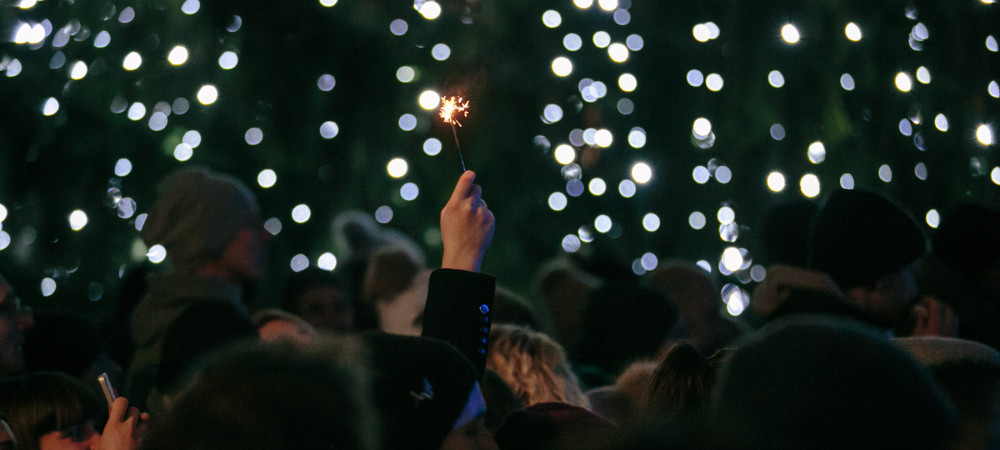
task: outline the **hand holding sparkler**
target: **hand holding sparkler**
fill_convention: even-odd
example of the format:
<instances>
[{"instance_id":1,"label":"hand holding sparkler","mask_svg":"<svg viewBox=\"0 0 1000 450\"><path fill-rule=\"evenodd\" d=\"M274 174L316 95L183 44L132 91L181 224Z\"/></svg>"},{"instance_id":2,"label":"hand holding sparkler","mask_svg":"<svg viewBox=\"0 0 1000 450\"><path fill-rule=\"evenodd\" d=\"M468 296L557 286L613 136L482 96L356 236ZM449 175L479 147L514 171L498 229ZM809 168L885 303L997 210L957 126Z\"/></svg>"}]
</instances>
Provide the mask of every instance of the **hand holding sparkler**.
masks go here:
<instances>
[{"instance_id":1,"label":"hand holding sparkler","mask_svg":"<svg viewBox=\"0 0 1000 450\"><path fill-rule=\"evenodd\" d=\"M443 248L442 268L478 272L484 255L492 240L495 228L495 217L482 199L482 187L473 183L476 175L473 171L466 171L461 175L450 199L441 211L440 220Z\"/></svg>"},{"instance_id":2,"label":"hand holding sparkler","mask_svg":"<svg viewBox=\"0 0 1000 450\"><path fill-rule=\"evenodd\" d=\"M462 103L462 97L442 97L442 102L439 114L445 124L451 124L455 141L463 171L464 173L466 169L457 136L456 125L461 126L456 117L460 114L463 118L468 116L468 110L469 102Z\"/></svg>"}]
</instances>

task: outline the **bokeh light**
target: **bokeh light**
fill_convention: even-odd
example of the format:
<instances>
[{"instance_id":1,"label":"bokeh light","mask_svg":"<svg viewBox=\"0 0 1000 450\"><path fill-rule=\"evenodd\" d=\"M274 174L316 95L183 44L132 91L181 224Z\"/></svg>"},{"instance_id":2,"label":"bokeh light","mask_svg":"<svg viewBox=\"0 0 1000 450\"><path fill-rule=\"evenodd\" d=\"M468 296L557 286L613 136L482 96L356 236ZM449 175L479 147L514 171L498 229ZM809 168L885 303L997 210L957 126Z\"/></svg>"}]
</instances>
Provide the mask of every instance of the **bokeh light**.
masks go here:
<instances>
[{"instance_id":1,"label":"bokeh light","mask_svg":"<svg viewBox=\"0 0 1000 450\"><path fill-rule=\"evenodd\" d=\"M412 67L408 66L402 66L397 69L396 76L397 80L403 83L407 83L412 82L415 78L416 72Z\"/></svg>"},{"instance_id":2,"label":"bokeh light","mask_svg":"<svg viewBox=\"0 0 1000 450\"><path fill-rule=\"evenodd\" d=\"M404 159L400 158L395 158L390 160L386 168L388 174L393 178L400 178L406 175L408 171L408 163Z\"/></svg>"},{"instance_id":3,"label":"bokeh light","mask_svg":"<svg viewBox=\"0 0 1000 450\"><path fill-rule=\"evenodd\" d=\"M548 198L548 205L551 210L556 211L561 211L565 209L568 204L568 199L563 193L559 192L553 192Z\"/></svg>"},{"instance_id":4,"label":"bokeh light","mask_svg":"<svg viewBox=\"0 0 1000 450\"><path fill-rule=\"evenodd\" d=\"M171 49L171 50L168 54L167 59L170 64L176 66L182 65L187 62L189 54L187 48L182 45L177 45Z\"/></svg>"},{"instance_id":5,"label":"bokeh light","mask_svg":"<svg viewBox=\"0 0 1000 450\"><path fill-rule=\"evenodd\" d=\"M565 77L571 74L573 70L573 64L568 58L564 57L558 57L553 60L551 65L553 73L560 77Z\"/></svg>"},{"instance_id":6,"label":"bokeh light","mask_svg":"<svg viewBox=\"0 0 1000 450\"><path fill-rule=\"evenodd\" d=\"M705 84L708 89L713 92L717 92L721 90L724 86L724 81L721 75L715 73L711 73L705 77Z\"/></svg>"},{"instance_id":7,"label":"bokeh light","mask_svg":"<svg viewBox=\"0 0 1000 450\"><path fill-rule=\"evenodd\" d=\"M895 85L898 90L902 92L910 92L912 88L912 80L909 74L902 72L898 72L895 78Z\"/></svg>"},{"instance_id":8,"label":"bokeh light","mask_svg":"<svg viewBox=\"0 0 1000 450\"><path fill-rule=\"evenodd\" d=\"M893 176L891 168L888 164L884 164L879 167L878 172L878 176L883 182L888 183L892 181L892 176Z\"/></svg>"},{"instance_id":9,"label":"bokeh light","mask_svg":"<svg viewBox=\"0 0 1000 450\"><path fill-rule=\"evenodd\" d=\"M790 24L785 24L780 31L782 39L786 42L790 44L794 44L798 43L801 37L798 29L794 25Z\"/></svg>"},{"instance_id":10,"label":"bokeh light","mask_svg":"<svg viewBox=\"0 0 1000 450\"><path fill-rule=\"evenodd\" d=\"M704 82L704 76L702 72L696 69L692 69L687 72L686 79L689 85L693 87L700 87Z\"/></svg>"},{"instance_id":11,"label":"bokeh light","mask_svg":"<svg viewBox=\"0 0 1000 450\"><path fill-rule=\"evenodd\" d=\"M638 162L632 166L630 173L632 178L636 182L640 184L644 184L648 183L651 179L653 175L652 168L647 164L643 162Z\"/></svg>"},{"instance_id":12,"label":"bokeh light","mask_svg":"<svg viewBox=\"0 0 1000 450\"><path fill-rule=\"evenodd\" d=\"M374 215L377 222L383 224L390 223L394 216L394 212L391 207L384 205L377 208Z\"/></svg>"},{"instance_id":13,"label":"bokeh light","mask_svg":"<svg viewBox=\"0 0 1000 450\"><path fill-rule=\"evenodd\" d=\"M167 252L164 246L159 244L155 244L149 248L145 255L150 263L157 264L161 263L167 258Z\"/></svg>"},{"instance_id":14,"label":"bokeh light","mask_svg":"<svg viewBox=\"0 0 1000 450\"><path fill-rule=\"evenodd\" d=\"M270 169L265 169L260 171L257 177L257 181L260 186L265 189L273 187L276 183L277 179L277 176L274 170Z\"/></svg>"},{"instance_id":15,"label":"bokeh light","mask_svg":"<svg viewBox=\"0 0 1000 450\"><path fill-rule=\"evenodd\" d=\"M557 146L553 153L554 156L557 162L563 165L571 164L576 158L576 150L571 146L566 144L562 144Z\"/></svg>"},{"instance_id":16,"label":"bokeh light","mask_svg":"<svg viewBox=\"0 0 1000 450\"><path fill-rule=\"evenodd\" d=\"M69 73L69 77L74 80L79 80L85 77L88 72L88 68L87 64L82 61L76 61L71 67Z\"/></svg>"},{"instance_id":17,"label":"bokeh light","mask_svg":"<svg viewBox=\"0 0 1000 450\"><path fill-rule=\"evenodd\" d=\"M932 78L929 70L923 66L919 66L916 72L916 78L919 83L923 84L927 84L931 83Z\"/></svg>"},{"instance_id":18,"label":"bokeh light","mask_svg":"<svg viewBox=\"0 0 1000 450\"><path fill-rule=\"evenodd\" d=\"M440 153L443 146L440 140L436 138L428 138L424 143L422 147L425 154L430 156L434 156Z\"/></svg>"},{"instance_id":19,"label":"bokeh light","mask_svg":"<svg viewBox=\"0 0 1000 450\"><path fill-rule=\"evenodd\" d=\"M608 48L608 53L611 60L617 63L622 63L628 60L629 56L629 50L624 44L618 43L612 43Z\"/></svg>"},{"instance_id":20,"label":"bokeh light","mask_svg":"<svg viewBox=\"0 0 1000 450\"><path fill-rule=\"evenodd\" d=\"M721 261L724 267L731 272L735 272L741 268L744 262L743 256L738 248L734 247L727 247L723 252L721 256Z\"/></svg>"},{"instance_id":21,"label":"bokeh light","mask_svg":"<svg viewBox=\"0 0 1000 450\"><path fill-rule=\"evenodd\" d=\"M637 86L637 81L635 76L629 73L624 73L619 77L618 82L619 88L624 92L631 92L635 90Z\"/></svg>"},{"instance_id":22,"label":"bokeh light","mask_svg":"<svg viewBox=\"0 0 1000 450\"><path fill-rule=\"evenodd\" d=\"M987 146L992 145L994 141L992 128L988 125L982 124L977 127L976 134L976 138L980 144Z\"/></svg>"},{"instance_id":23,"label":"bokeh light","mask_svg":"<svg viewBox=\"0 0 1000 450\"><path fill-rule=\"evenodd\" d=\"M133 71L138 69L142 64L142 58L140 54L134 51L127 54L123 60L122 66L125 70L129 71Z\"/></svg>"},{"instance_id":24,"label":"bokeh light","mask_svg":"<svg viewBox=\"0 0 1000 450\"><path fill-rule=\"evenodd\" d=\"M311 217L311 209L308 205L304 204L299 204L292 208L291 215L294 222L299 223L304 223L308 221Z\"/></svg>"},{"instance_id":25,"label":"bokeh light","mask_svg":"<svg viewBox=\"0 0 1000 450\"><path fill-rule=\"evenodd\" d=\"M613 11L617 8L619 4L619 0L598 0L599 7L605 11Z\"/></svg>"},{"instance_id":26,"label":"bokeh light","mask_svg":"<svg viewBox=\"0 0 1000 450\"><path fill-rule=\"evenodd\" d=\"M698 230L702 229L707 223L707 218L701 211L695 211L690 214L688 218L688 222L689 226L693 229Z\"/></svg>"},{"instance_id":27,"label":"bokeh light","mask_svg":"<svg viewBox=\"0 0 1000 450\"><path fill-rule=\"evenodd\" d=\"M785 83L785 79L783 75L780 71L774 70L768 73L768 81L771 86L775 88L779 88L783 87Z\"/></svg>"},{"instance_id":28,"label":"bokeh light","mask_svg":"<svg viewBox=\"0 0 1000 450\"><path fill-rule=\"evenodd\" d=\"M854 188L855 183L852 175L848 173L841 175L839 181L839 185L840 183L841 188L850 190Z\"/></svg>"},{"instance_id":29,"label":"bokeh light","mask_svg":"<svg viewBox=\"0 0 1000 450\"><path fill-rule=\"evenodd\" d=\"M949 128L949 123L947 117L943 114L939 114L935 116L934 124L937 129L942 132L947 132Z\"/></svg>"},{"instance_id":30,"label":"bokeh light","mask_svg":"<svg viewBox=\"0 0 1000 450\"><path fill-rule=\"evenodd\" d=\"M563 46L569 51L577 51L581 48L583 43L582 38L578 34L574 33L569 33L564 36L563 41Z\"/></svg>"},{"instance_id":31,"label":"bokeh light","mask_svg":"<svg viewBox=\"0 0 1000 450\"><path fill-rule=\"evenodd\" d=\"M778 172L772 172L767 176L766 183L768 188L773 192L782 192L786 185L786 181L785 177L782 173Z\"/></svg>"},{"instance_id":32,"label":"bokeh light","mask_svg":"<svg viewBox=\"0 0 1000 450\"><path fill-rule=\"evenodd\" d=\"M431 1L426 1L419 7L418 11L425 19L432 20L437 19L441 15L442 11L440 4L433 0Z\"/></svg>"},{"instance_id":33,"label":"bokeh light","mask_svg":"<svg viewBox=\"0 0 1000 450\"><path fill-rule=\"evenodd\" d=\"M843 73L840 79L840 83L842 88L847 91L853 91L856 86L855 82L852 76L847 73Z\"/></svg>"},{"instance_id":34,"label":"bokeh light","mask_svg":"<svg viewBox=\"0 0 1000 450\"><path fill-rule=\"evenodd\" d=\"M806 197L813 198L819 195L821 190L821 187L819 179L815 174L805 174L800 180L800 192Z\"/></svg>"},{"instance_id":35,"label":"bokeh light","mask_svg":"<svg viewBox=\"0 0 1000 450\"><path fill-rule=\"evenodd\" d=\"M417 125L417 119L415 115L408 113L401 115L398 121L398 125L401 130L407 131L411 131L415 129Z\"/></svg>"},{"instance_id":36,"label":"bokeh light","mask_svg":"<svg viewBox=\"0 0 1000 450\"><path fill-rule=\"evenodd\" d=\"M612 229L613 225L613 220L608 216L603 214L596 217L594 221L594 226L595 230L602 234L608 232Z\"/></svg>"},{"instance_id":37,"label":"bokeh light","mask_svg":"<svg viewBox=\"0 0 1000 450\"><path fill-rule=\"evenodd\" d=\"M258 127L252 127L247 130L244 135L244 139L247 144L253 146L260 144L263 141L264 135L263 131Z\"/></svg>"},{"instance_id":38,"label":"bokeh light","mask_svg":"<svg viewBox=\"0 0 1000 450\"><path fill-rule=\"evenodd\" d=\"M657 231L660 227L661 223L659 216L653 213L647 213L643 218L642 223L645 230L649 232L653 232Z\"/></svg>"},{"instance_id":39,"label":"bokeh light","mask_svg":"<svg viewBox=\"0 0 1000 450\"><path fill-rule=\"evenodd\" d=\"M606 182L600 178L593 178L588 184L588 189L591 194L595 196L601 196L606 192L607 186Z\"/></svg>"},{"instance_id":40,"label":"bokeh light","mask_svg":"<svg viewBox=\"0 0 1000 450\"><path fill-rule=\"evenodd\" d=\"M696 166L692 172L692 177L695 182L699 184L704 184L708 182L711 177L711 173L706 166Z\"/></svg>"},{"instance_id":41,"label":"bokeh light","mask_svg":"<svg viewBox=\"0 0 1000 450\"><path fill-rule=\"evenodd\" d=\"M859 26L853 22L849 22L845 27L845 35L850 41L857 42L861 40L863 36L862 32Z\"/></svg>"},{"instance_id":42,"label":"bokeh light","mask_svg":"<svg viewBox=\"0 0 1000 450\"><path fill-rule=\"evenodd\" d=\"M332 139L339 134L339 127L337 123L333 121L326 121L321 124L320 129L320 135L325 139Z\"/></svg>"},{"instance_id":43,"label":"bokeh light","mask_svg":"<svg viewBox=\"0 0 1000 450\"><path fill-rule=\"evenodd\" d=\"M318 257L316 263L317 267L323 270L328 271L332 271L336 269L338 261L335 255L329 252L325 252Z\"/></svg>"},{"instance_id":44,"label":"bokeh light","mask_svg":"<svg viewBox=\"0 0 1000 450\"><path fill-rule=\"evenodd\" d=\"M300 272L308 268L310 264L309 258L303 254L297 254L291 258L290 263L290 268L295 272Z\"/></svg>"},{"instance_id":45,"label":"bokeh light","mask_svg":"<svg viewBox=\"0 0 1000 450\"><path fill-rule=\"evenodd\" d=\"M436 60L440 61L444 61L448 59L451 54L451 50L449 46L442 43L440 43L433 46L431 50L432 57Z\"/></svg>"},{"instance_id":46,"label":"bokeh light","mask_svg":"<svg viewBox=\"0 0 1000 450\"><path fill-rule=\"evenodd\" d=\"M57 113L59 110L60 105L57 99L50 97L43 103L42 110L42 114L45 116L51 116Z\"/></svg>"},{"instance_id":47,"label":"bokeh light","mask_svg":"<svg viewBox=\"0 0 1000 450\"><path fill-rule=\"evenodd\" d=\"M712 123L707 119L702 117L696 119L693 123L692 128L692 132L696 138L703 139L707 137L711 134L712 130Z\"/></svg>"},{"instance_id":48,"label":"bokeh light","mask_svg":"<svg viewBox=\"0 0 1000 450\"><path fill-rule=\"evenodd\" d=\"M40 287L40 292L43 297L48 297L54 294L57 288L57 284L55 280L48 277L46 277L41 280Z\"/></svg>"},{"instance_id":49,"label":"bokeh light","mask_svg":"<svg viewBox=\"0 0 1000 450\"><path fill-rule=\"evenodd\" d=\"M543 122L549 124L557 122L563 118L563 109L559 106L555 104L549 104L544 107L542 116L543 118Z\"/></svg>"},{"instance_id":50,"label":"bokeh light","mask_svg":"<svg viewBox=\"0 0 1000 450\"><path fill-rule=\"evenodd\" d=\"M821 141L817 141L810 144L807 151L807 155L810 162L814 164L818 164L823 162L826 157L826 150L824 145Z\"/></svg>"},{"instance_id":51,"label":"bokeh light","mask_svg":"<svg viewBox=\"0 0 1000 450\"><path fill-rule=\"evenodd\" d=\"M426 110L433 110L437 108L440 104L441 96L436 92L432 90L426 90L419 95L418 101L419 105Z\"/></svg>"},{"instance_id":52,"label":"bokeh light","mask_svg":"<svg viewBox=\"0 0 1000 450\"><path fill-rule=\"evenodd\" d=\"M86 226L88 222L88 218L87 214L83 211L78 209L71 212L68 218L68 220L70 227L73 231L80 231Z\"/></svg>"},{"instance_id":53,"label":"bokeh light","mask_svg":"<svg viewBox=\"0 0 1000 450\"><path fill-rule=\"evenodd\" d=\"M122 159L117 160L114 168L114 172L116 176L120 177L124 177L130 174L132 170L132 165L131 161L125 158L120 158ZM1 217L0 221L2 221Z\"/></svg>"},{"instance_id":54,"label":"bokeh light","mask_svg":"<svg viewBox=\"0 0 1000 450\"><path fill-rule=\"evenodd\" d=\"M400 197L407 201L412 201L416 199L419 195L419 187L415 183L409 182L400 187Z\"/></svg>"},{"instance_id":55,"label":"bokeh light","mask_svg":"<svg viewBox=\"0 0 1000 450\"><path fill-rule=\"evenodd\" d=\"M637 191L636 186L633 181L629 180L623 180L619 183L618 190L620 195L624 198L630 198L634 196Z\"/></svg>"},{"instance_id":56,"label":"bokeh light","mask_svg":"<svg viewBox=\"0 0 1000 450\"><path fill-rule=\"evenodd\" d=\"M930 209L925 215L925 221L930 228L938 228L940 221L940 215L936 209Z\"/></svg>"},{"instance_id":57,"label":"bokeh light","mask_svg":"<svg viewBox=\"0 0 1000 450\"><path fill-rule=\"evenodd\" d=\"M562 21L562 17L557 11L553 10L546 10L542 15L542 21L545 26L549 28L556 28L561 25Z\"/></svg>"},{"instance_id":58,"label":"bokeh light","mask_svg":"<svg viewBox=\"0 0 1000 450\"><path fill-rule=\"evenodd\" d=\"M283 227L281 220L275 217L267 219L264 223L264 227L267 232L274 236L278 235L281 231Z\"/></svg>"},{"instance_id":59,"label":"bokeh light","mask_svg":"<svg viewBox=\"0 0 1000 450\"><path fill-rule=\"evenodd\" d=\"M218 98L218 91L214 85L203 85L198 91L196 97L201 104L205 105L209 105L214 103Z\"/></svg>"}]
</instances>

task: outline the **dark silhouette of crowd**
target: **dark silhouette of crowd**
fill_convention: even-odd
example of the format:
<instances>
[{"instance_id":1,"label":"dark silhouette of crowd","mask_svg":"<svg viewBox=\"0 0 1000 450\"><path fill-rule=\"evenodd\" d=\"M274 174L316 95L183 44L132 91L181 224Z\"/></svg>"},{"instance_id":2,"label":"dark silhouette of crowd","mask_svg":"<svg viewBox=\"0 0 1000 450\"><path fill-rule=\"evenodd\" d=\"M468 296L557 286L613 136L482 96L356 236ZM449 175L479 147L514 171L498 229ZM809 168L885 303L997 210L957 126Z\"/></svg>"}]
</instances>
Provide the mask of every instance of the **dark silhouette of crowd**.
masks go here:
<instances>
[{"instance_id":1,"label":"dark silhouette of crowd","mask_svg":"<svg viewBox=\"0 0 1000 450\"><path fill-rule=\"evenodd\" d=\"M141 232L147 247L161 246L167 261L129 274L113 318L103 325L64 311L31 311L20 303L13 288L0 276L0 449L526 449L998 449L1000 441L1000 210L965 201L944 212L939 227L926 233L903 207L881 193L862 189L833 191L820 202L801 200L774 205L755 228L767 274L753 288L746 311L738 318L729 314L716 275L679 257L639 276L596 248L555 257L537 269L533 290L525 296L503 286L504 278L479 272L494 237L494 216L472 171L462 173L440 215L442 262L429 263L418 243L358 212L345 212L333 225L344 256L337 270L310 269L289 276L281 298L267 298L262 289L268 240L253 193L238 178L191 166L166 176ZM115 387L107 394L97 380L103 372Z\"/></svg>"}]
</instances>

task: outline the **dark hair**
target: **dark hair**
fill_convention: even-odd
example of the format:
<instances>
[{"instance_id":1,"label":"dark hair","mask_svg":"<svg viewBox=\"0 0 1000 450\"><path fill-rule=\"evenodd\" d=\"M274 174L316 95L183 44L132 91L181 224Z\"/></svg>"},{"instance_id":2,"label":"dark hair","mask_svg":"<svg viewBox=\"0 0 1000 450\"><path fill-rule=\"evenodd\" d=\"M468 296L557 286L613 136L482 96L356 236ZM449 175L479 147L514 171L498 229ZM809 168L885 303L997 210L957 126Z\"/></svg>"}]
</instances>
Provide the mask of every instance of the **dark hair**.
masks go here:
<instances>
[{"instance_id":1,"label":"dark hair","mask_svg":"<svg viewBox=\"0 0 1000 450\"><path fill-rule=\"evenodd\" d=\"M352 338L323 338L308 349L300 349L286 343L266 344L244 342L213 353L189 386L184 388L174 404L160 419L143 442L143 448L149 450L181 449L190 450L264 449L341 448L372 450L376 448L378 427L365 374L367 366L362 344Z\"/></svg>"},{"instance_id":2,"label":"dark hair","mask_svg":"<svg viewBox=\"0 0 1000 450\"><path fill-rule=\"evenodd\" d=\"M38 449L40 437L51 432L64 430L96 418L99 411L98 397L80 381L64 373L43 371L6 379L0 382L0 407L8 416L7 421L14 435L18 438L19 448L27 450Z\"/></svg>"},{"instance_id":3,"label":"dark hair","mask_svg":"<svg viewBox=\"0 0 1000 450\"><path fill-rule=\"evenodd\" d=\"M706 358L693 346L686 342L680 342L670 348L654 372L648 390L644 412L651 419L659 419L670 421L690 417L696 419L707 413L712 395L712 388L718 369L729 354L728 349L723 349Z\"/></svg>"}]
</instances>

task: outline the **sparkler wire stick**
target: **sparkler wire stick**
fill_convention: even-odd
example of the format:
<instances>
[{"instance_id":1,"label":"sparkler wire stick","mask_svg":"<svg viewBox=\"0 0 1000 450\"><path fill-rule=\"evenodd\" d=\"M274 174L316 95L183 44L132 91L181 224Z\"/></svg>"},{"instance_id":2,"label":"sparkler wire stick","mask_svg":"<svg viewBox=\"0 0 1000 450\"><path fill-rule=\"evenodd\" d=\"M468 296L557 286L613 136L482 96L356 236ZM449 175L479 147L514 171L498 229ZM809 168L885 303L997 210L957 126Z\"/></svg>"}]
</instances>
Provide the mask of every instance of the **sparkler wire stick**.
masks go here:
<instances>
[{"instance_id":1,"label":"sparkler wire stick","mask_svg":"<svg viewBox=\"0 0 1000 450\"><path fill-rule=\"evenodd\" d=\"M466 171L466 167L464 163L464 158L463 158L458 138L457 137L457 133L454 122L452 125L453 134L454 138L460 159L463 173Z\"/></svg>"}]
</instances>

